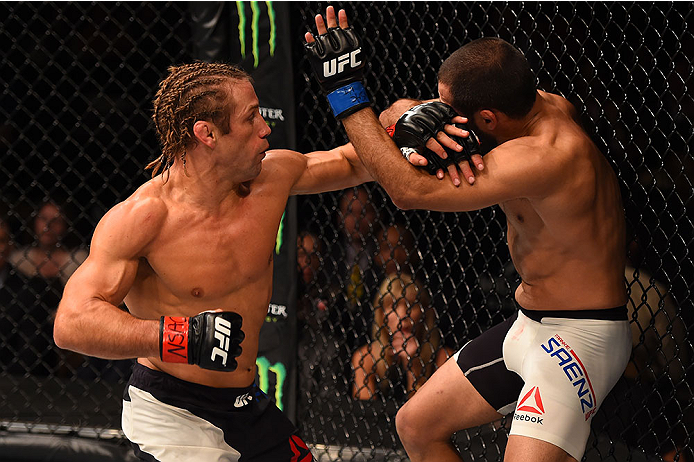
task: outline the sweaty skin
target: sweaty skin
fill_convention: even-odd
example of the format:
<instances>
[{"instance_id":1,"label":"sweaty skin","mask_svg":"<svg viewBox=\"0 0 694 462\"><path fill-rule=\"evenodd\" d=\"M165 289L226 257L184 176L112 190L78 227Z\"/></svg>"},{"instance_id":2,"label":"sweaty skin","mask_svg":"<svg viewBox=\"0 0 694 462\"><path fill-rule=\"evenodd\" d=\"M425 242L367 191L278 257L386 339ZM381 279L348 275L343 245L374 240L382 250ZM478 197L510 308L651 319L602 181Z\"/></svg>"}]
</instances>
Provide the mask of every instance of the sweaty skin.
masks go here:
<instances>
[{"instance_id":1,"label":"sweaty skin","mask_svg":"<svg viewBox=\"0 0 694 462\"><path fill-rule=\"evenodd\" d=\"M185 169L178 157L166 182L160 175L146 182L130 197L107 212L95 229L89 257L68 282L55 321L55 340L60 347L108 359L137 358L141 364L187 381L214 387L245 387L253 382L260 329L266 315L271 297L273 258L279 223L290 195L315 193L346 188L371 180L350 145L305 155L287 150L267 151L270 130L259 113L258 101L250 82L240 81L231 85L235 101L230 133L224 135L210 122L199 122L198 144L187 151ZM245 336L237 369L232 372L211 371L184 364L163 363L159 358L159 319L161 315L194 316L204 310L237 311L242 317ZM129 313L117 308L124 301Z\"/></svg>"},{"instance_id":2,"label":"sweaty skin","mask_svg":"<svg viewBox=\"0 0 694 462\"><path fill-rule=\"evenodd\" d=\"M399 158L397 148L382 132L374 114L364 109L342 121L360 157L372 175L400 208L456 212L476 210L499 203L507 218L507 239L512 259L522 281L516 292L516 299L522 307L533 310L573 310L613 308L627 302L623 276L625 262L625 221L617 179L608 162L577 123L573 106L562 97L539 91L537 99L530 113L520 121L504 120L508 127L497 140L500 144L485 156L485 170L478 172L473 186L464 182L457 188L446 182L439 182L424 173L414 171L406 162ZM447 87L439 86L441 101L447 102ZM478 120L476 125L484 127L484 121Z\"/></svg>"}]
</instances>

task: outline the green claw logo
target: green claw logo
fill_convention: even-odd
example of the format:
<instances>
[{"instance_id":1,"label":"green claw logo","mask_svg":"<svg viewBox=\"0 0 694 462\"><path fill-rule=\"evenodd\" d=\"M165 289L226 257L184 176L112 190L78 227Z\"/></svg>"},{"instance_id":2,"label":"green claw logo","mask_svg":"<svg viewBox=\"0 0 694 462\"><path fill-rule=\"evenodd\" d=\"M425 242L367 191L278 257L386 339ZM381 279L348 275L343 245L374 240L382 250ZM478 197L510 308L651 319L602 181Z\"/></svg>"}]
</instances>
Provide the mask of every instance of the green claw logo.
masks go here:
<instances>
[{"instance_id":1,"label":"green claw logo","mask_svg":"<svg viewBox=\"0 0 694 462\"><path fill-rule=\"evenodd\" d=\"M283 388L287 375L287 370L284 364L280 362L272 363L265 357L257 357L256 362L259 380L259 388L266 394L270 392L270 373L274 374L276 379L276 383L274 396L277 407L282 411L284 407L283 392Z\"/></svg>"},{"instance_id":2,"label":"green claw logo","mask_svg":"<svg viewBox=\"0 0 694 462\"><path fill-rule=\"evenodd\" d=\"M284 223L286 212L282 215L276 238L275 249L275 253L279 255L283 242L283 233Z\"/></svg>"},{"instance_id":3,"label":"green claw logo","mask_svg":"<svg viewBox=\"0 0 694 462\"><path fill-rule=\"evenodd\" d=\"M250 2L251 18L251 29L252 51L254 68L258 67L260 59L259 28L261 13L260 2L254 1ZM246 30L248 20L246 14L246 9L244 4L249 2L237 1L236 3L239 20L238 26L240 47L242 58L246 59L246 49L247 37ZM270 57L274 56L276 45L276 30L275 13L272 1L265 1L270 28L268 41Z\"/></svg>"}]
</instances>

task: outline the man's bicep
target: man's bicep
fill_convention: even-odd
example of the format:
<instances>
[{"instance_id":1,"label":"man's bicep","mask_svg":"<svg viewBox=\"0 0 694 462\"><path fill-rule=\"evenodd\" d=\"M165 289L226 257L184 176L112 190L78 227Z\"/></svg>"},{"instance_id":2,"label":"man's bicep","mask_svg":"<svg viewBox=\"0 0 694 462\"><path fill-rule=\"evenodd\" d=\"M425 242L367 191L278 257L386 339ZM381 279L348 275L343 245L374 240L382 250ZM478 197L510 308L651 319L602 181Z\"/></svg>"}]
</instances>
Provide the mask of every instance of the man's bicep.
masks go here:
<instances>
[{"instance_id":1,"label":"man's bicep","mask_svg":"<svg viewBox=\"0 0 694 462\"><path fill-rule=\"evenodd\" d=\"M106 214L96 227L91 243L89 256L68 281L65 295L83 298L97 298L116 305L120 304L134 282L137 272L139 259L147 245L153 240L161 223L161 215L156 208L148 207L149 204L120 204Z\"/></svg>"},{"instance_id":2,"label":"man's bicep","mask_svg":"<svg viewBox=\"0 0 694 462\"><path fill-rule=\"evenodd\" d=\"M372 179L364 167L351 144L348 144L328 151L316 151L304 155L305 167L291 190L291 194L312 194L343 189L357 185Z\"/></svg>"},{"instance_id":3,"label":"man's bicep","mask_svg":"<svg viewBox=\"0 0 694 462\"><path fill-rule=\"evenodd\" d=\"M117 306L121 304L134 282L138 267L138 261L134 259L118 259L92 253L73 274L65 287L64 300L71 300L77 302L93 299L102 300Z\"/></svg>"}]
</instances>

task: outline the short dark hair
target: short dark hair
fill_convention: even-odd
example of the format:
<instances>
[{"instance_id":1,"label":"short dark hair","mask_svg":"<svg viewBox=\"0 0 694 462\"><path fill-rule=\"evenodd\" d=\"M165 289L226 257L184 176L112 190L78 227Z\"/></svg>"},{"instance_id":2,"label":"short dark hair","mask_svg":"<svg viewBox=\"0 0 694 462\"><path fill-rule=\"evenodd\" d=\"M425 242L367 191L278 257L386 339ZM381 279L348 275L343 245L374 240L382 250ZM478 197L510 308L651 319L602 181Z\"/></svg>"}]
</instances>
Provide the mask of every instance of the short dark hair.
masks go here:
<instances>
[{"instance_id":1,"label":"short dark hair","mask_svg":"<svg viewBox=\"0 0 694 462\"><path fill-rule=\"evenodd\" d=\"M475 40L461 47L445 60L439 70L438 76L439 82L447 86L450 92L450 104L463 115L470 115L479 110L486 108L499 110L512 118L519 118L527 114L533 106L536 96L536 79L524 55L511 44L501 39L489 37Z\"/></svg>"}]
</instances>

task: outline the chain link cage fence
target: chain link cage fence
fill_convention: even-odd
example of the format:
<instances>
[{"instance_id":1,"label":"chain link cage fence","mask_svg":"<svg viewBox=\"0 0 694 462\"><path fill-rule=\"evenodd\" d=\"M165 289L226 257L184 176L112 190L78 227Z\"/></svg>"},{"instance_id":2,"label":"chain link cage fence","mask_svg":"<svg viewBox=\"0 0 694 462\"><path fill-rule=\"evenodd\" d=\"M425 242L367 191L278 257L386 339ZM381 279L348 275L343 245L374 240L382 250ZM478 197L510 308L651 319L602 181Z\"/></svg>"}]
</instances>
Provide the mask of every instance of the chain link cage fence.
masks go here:
<instances>
[{"instance_id":1,"label":"chain link cage fence","mask_svg":"<svg viewBox=\"0 0 694 462\"><path fill-rule=\"evenodd\" d=\"M541 89L563 95L577 107L584 127L612 164L620 180L629 230L629 265L625 273L633 337L633 356L625 373L594 419L585 460L694 460L693 367L691 363L694 316L692 312L694 167L691 151L694 102L690 89L694 50L691 3L448 3L374 3L341 3L364 36L367 61L366 81L376 110L383 110L400 97L424 99L436 97L436 72L443 59L468 40L494 35L512 42L528 57ZM4 3L0 3L2 58L0 208L2 212L0 290L0 446L16 438L37 442L43 435L123 444L120 428L120 399L132 362L93 359L57 349L52 341L52 319L66 278L85 258L92 229L106 210L132 193L147 177L142 167L159 151L149 119L153 94L168 65L190 60L190 18L185 3ZM403 296L422 308L425 325L417 363L424 379L445 356L514 312L513 292L518 283L505 243L505 218L497 207L460 214L397 210L378 185L299 198L299 385L297 425L319 460L407 460L395 431L394 414L411 393L413 361L384 360L374 369L365 363L364 345L388 342L377 335L386 304ZM330 148L347 140L307 70L300 38L327 3L292 3L299 151ZM510 420L505 420L457 434L454 439L466 461L502 461Z\"/></svg>"}]
</instances>

